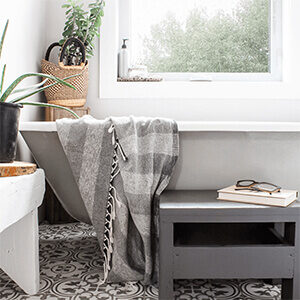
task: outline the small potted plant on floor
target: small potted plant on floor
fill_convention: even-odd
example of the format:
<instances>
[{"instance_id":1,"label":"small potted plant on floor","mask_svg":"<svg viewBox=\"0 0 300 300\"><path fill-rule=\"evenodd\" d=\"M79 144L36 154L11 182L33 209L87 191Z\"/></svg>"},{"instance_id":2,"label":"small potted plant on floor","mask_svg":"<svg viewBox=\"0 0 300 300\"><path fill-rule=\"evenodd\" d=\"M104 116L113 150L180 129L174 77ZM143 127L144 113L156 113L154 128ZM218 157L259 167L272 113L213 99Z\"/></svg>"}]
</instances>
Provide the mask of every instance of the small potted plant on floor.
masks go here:
<instances>
[{"instance_id":1,"label":"small potted plant on floor","mask_svg":"<svg viewBox=\"0 0 300 300\"><path fill-rule=\"evenodd\" d=\"M20 76L16 79L4 90L3 90L6 66L5 64L0 75L0 163L6 163L11 162L15 159L19 120L20 108L24 105L31 105L45 107L54 107L64 109L70 112L76 117L78 117L74 112L67 108L55 105L27 101L26 99L44 90L49 87L59 84L75 89L71 84L64 81L69 78L60 79L51 75L39 73L28 73ZM28 77L41 77L45 80L39 84L20 89L17 89L18 84ZM8 26L8 22L7 20L0 42L0 59L6 33ZM50 79L54 82L45 87L41 87Z\"/></svg>"},{"instance_id":2,"label":"small potted plant on floor","mask_svg":"<svg viewBox=\"0 0 300 300\"><path fill-rule=\"evenodd\" d=\"M89 78L88 71L88 63L87 59L91 58L94 54L94 38L99 35L99 28L101 24L101 20L104 14L103 10L105 5L104 0L95 0L88 5L88 11L84 10L82 0L69 0L62 7L66 9L66 21L63 33L63 37L60 41L50 45L45 57L41 62L42 72L51 75L61 78L72 75L76 73L81 75L68 82L76 87L76 90L67 89L63 86L59 86L59 89L55 88L46 89L45 93L48 103L57 104L72 107L79 107L84 105L86 101L88 90L88 82ZM61 48L58 65L49 61L50 54L53 48L57 46Z\"/></svg>"}]
</instances>

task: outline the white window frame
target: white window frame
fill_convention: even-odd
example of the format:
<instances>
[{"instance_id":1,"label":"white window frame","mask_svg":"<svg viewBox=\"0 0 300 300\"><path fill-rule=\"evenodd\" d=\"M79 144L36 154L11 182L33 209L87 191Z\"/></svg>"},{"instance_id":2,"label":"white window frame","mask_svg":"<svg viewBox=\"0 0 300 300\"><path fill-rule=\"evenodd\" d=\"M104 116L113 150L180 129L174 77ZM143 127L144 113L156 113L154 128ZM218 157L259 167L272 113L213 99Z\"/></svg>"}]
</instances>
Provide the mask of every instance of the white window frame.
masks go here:
<instances>
[{"instance_id":1,"label":"white window frame","mask_svg":"<svg viewBox=\"0 0 300 300\"><path fill-rule=\"evenodd\" d=\"M282 0L268 0L271 2L270 9L270 17L269 21L270 31L270 49L271 49L269 65L271 71L264 73L231 73L209 72L211 73L199 72L175 72L153 73L152 74L160 77L168 81L243 81L280 81L282 78ZM130 42L132 35L132 18L131 11L132 0L119 0L119 28L119 45L122 45L122 38L129 38L129 50L130 48Z\"/></svg>"},{"instance_id":2,"label":"white window frame","mask_svg":"<svg viewBox=\"0 0 300 300\"><path fill-rule=\"evenodd\" d=\"M110 99L125 99L129 100L140 99L176 99L178 100L183 99L206 100L210 99L233 100L247 100L252 99L257 100L270 99L300 99L300 79L299 75L300 63L300 42L298 42L298 29L300 26L300 20L299 16L300 4L297 0L282 0L282 79L277 81L233 81L221 81L203 82L181 81L144 82L117 82L117 56L120 49L120 32L119 5L121 0L111 0L106 2L105 13L100 32L99 61L99 96L102 101Z\"/></svg>"}]
</instances>

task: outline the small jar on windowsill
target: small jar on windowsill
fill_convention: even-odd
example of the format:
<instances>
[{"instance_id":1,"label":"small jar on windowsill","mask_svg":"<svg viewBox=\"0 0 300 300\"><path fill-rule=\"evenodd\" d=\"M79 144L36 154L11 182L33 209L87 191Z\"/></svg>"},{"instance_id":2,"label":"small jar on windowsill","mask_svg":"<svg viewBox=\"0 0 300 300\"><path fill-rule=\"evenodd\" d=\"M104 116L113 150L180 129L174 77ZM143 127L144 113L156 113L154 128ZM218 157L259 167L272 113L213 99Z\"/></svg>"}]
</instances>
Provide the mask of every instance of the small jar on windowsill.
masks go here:
<instances>
[{"instance_id":1,"label":"small jar on windowsill","mask_svg":"<svg viewBox=\"0 0 300 300\"><path fill-rule=\"evenodd\" d=\"M162 81L162 78L156 76L152 76L148 74L147 66L142 65L138 65L130 68L129 67L128 77L126 78L118 78L118 81L121 82L157 82Z\"/></svg>"}]
</instances>

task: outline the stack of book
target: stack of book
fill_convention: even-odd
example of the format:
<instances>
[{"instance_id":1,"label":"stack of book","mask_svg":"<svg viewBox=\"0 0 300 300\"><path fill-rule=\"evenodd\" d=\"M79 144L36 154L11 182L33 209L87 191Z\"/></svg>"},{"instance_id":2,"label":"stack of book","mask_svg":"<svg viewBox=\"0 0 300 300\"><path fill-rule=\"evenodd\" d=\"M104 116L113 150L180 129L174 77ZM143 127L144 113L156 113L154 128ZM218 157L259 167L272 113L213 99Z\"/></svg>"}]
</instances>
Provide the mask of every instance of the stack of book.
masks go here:
<instances>
[{"instance_id":1,"label":"stack of book","mask_svg":"<svg viewBox=\"0 0 300 300\"><path fill-rule=\"evenodd\" d=\"M235 185L228 187L218 190L218 199L221 200L237 202L248 203L253 204L273 206L286 207L296 200L297 200L298 196L298 192L293 190L285 190L283 189L279 192L270 193L266 192L262 192L247 190L237 190Z\"/></svg>"}]
</instances>

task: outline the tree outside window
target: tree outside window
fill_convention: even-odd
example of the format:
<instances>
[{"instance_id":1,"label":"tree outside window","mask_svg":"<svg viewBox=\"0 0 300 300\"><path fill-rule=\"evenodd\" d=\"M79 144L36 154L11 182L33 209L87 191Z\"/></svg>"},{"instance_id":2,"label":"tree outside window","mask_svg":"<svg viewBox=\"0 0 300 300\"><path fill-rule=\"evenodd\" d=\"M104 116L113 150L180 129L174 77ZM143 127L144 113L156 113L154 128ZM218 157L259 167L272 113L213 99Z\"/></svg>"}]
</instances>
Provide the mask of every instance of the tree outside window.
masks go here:
<instances>
[{"instance_id":1,"label":"tree outside window","mask_svg":"<svg viewBox=\"0 0 300 300\"><path fill-rule=\"evenodd\" d=\"M231 8L217 10L213 13L203 6L197 5L184 16L180 18L170 9L158 23L149 22L148 31L137 28L132 28L135 33L136 41L133 41L133 46L140 48L134 52L140 54L133 58L134 62L146 65L149 71L154 73L173 72L219 72L242 73L264 73L270 71L270 0L230 0L234 2ZM133 0L133 6L136 1L142 0ZM185 1L179 1L184 5Z\"/></svg>"}]
</instances>

